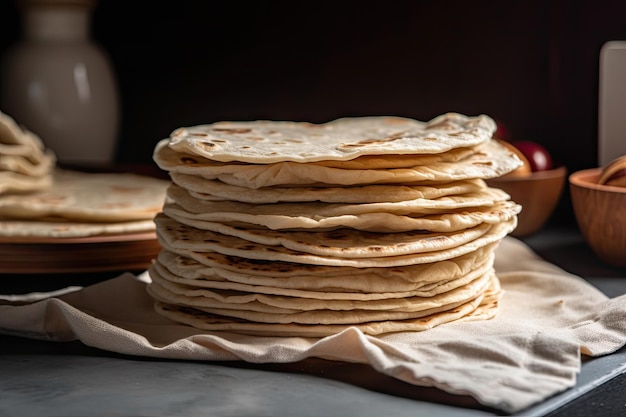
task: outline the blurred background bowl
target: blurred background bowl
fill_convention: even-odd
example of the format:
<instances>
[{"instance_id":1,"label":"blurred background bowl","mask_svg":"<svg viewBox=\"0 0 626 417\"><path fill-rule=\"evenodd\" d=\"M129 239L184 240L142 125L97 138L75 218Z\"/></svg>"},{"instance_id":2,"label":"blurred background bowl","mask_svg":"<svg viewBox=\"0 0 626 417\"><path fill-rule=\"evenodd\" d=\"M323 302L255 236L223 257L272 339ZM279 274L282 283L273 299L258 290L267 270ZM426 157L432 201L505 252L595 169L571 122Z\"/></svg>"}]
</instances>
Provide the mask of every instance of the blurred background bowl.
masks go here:
<instances>
[{"instance_id":1,"label":"blurred background bowl","mask_svg":"<svg viewBox=\"0 0 626 417\"><path fill-rule=\"evenodd\" d=\"M613 266L626 267L626 187L604 185L598 184L603 168L593 168L574 172L569 177L570 190L574 212L580 230L590 248L601 260Z\"/></svg>"},{"instance_id":2,"label":"blurred background bowl","mask_svg":"<svg viewBox=\"0 0 626 417\"><path fill-rule=\"evenodd\" d=\"M531 235L542 228L554 211L561 197L565 183L567 171L566 167L563 166L549 170L539 171L519 176L505 176L486 180L490 187L499 188L508 193L514 201L522 206L522 210L518 217L518 226L510 235L520 237Z\"/></svg>"}]
</instances>

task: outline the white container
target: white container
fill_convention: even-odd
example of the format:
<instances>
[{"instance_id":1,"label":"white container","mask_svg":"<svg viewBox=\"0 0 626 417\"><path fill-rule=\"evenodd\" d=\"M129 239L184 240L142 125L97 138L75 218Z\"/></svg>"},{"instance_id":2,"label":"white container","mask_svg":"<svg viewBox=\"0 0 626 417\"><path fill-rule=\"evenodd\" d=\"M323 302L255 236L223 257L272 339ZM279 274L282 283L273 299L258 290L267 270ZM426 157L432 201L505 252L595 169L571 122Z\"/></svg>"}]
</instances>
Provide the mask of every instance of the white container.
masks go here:
<instances>
[{"instance_id":1,"label":"white container","mask_svg":"<svg viewBox=\"0 0 626 417\"><path fill-rule=\"evenodd\" d=\"M23 19L23 37L3 56L1 109L27 128L37 134L45 144L55 152L59 163L74 166L104 166L113 164L118 137L120 113L118 87L107 54L90 39L90 24L93 2L88 0L27 0L20 3Z\"/></svg>"},{"instance_id":2,"label":"white container","mask_svg":"<svg viewBox=\"0 0 626 417\"><path fill-rule=\"evenodd\" d=\"M626 41L609 41L603 45L600 51L598 113L598 166L604 166L616 158L626 154Z\"/></svg>"}]
</instances>

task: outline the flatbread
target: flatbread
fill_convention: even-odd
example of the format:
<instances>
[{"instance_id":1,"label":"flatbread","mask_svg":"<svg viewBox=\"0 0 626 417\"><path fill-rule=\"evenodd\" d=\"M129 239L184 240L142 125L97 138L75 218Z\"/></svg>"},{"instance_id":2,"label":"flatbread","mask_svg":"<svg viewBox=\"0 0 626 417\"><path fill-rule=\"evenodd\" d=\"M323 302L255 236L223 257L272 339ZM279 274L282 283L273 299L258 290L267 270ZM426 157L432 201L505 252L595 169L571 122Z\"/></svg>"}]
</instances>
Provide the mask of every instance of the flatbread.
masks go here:
<instances>
[{"instance_id":1,"label":"flatbread","mask_svg":"<svg viewBox=\"0 0 626 417\"><path fill-rule=\"evenodd\" d=\"M235 276L236 282L222 277L233 277L233 273L207 268L196 268L207 272L200 277L186 278L171 271L163 262L168 260L168 256L159 256L157 260L151 265L149 270L151 278L156 281L167 281L171 283L182 285L188 288L198 288L235 291L242 292L324 300L354 300L359 301L417 297L430 297L447 292L468 284L486 273L493 265L493 255L480 264L472 265L472 269L443 277L438 281L431 279L417 282L383 277L371 273L363 272L352 275L336 276L326 281L330 287L322 287L315 285L312 289L307 286L294 288L294 284L306 284L311 277L295 277L289 280L272 278L263 280L267 285L258 285L258 277L242 275ZM353 287L355 281L361 281L356 292ZM237 281L248 281L256 284L238 282ZM289 284L285 287L280 285L285 283Z\"/></svg>"},{"instance_id":2,"label":"flatbread","mask_svg":"<svg viewBox=\"0 0 626 417\"><path fill-rule=\"evenodd\" d=\"M322 124L315 124L303 122L275 121L222 122L176 129L170 136L169 145L174 151L193 154L216 161L227 162L235 161L253 164L264 164L288 161L307 163L319 161L345 161L366 155L437 154L457 148L473 146L489 141L496 129L496 123L486 115L470 117L456 113L447 113L427 122L398 117L366 117L344 118Z\"/></svg>"},{"instance_id":3,"label":"flatbread","mask_svg":"<svg viewBox=\"0 0 626 417\"><path fill-rule=\"evenodd\" d=\"M0 220L0 240L9 240L16 243L21 238L33 239L54 238L75 238L95 236L129 234L134 233L152 232L155 231L155 225L152 219L148 220L139 220L120 222L105 223L58 221L26 220Z\"/></svg>"},{"instance_id":4,"label":"flatbread","mask_svg":"<svg viewBox=\"0 0 626 417\"><path fill-rule=\"evenodd\" d=\"M162 208L169 181L128 173L85 173L76 171L56 169L53 175L53 182L46 190L25 194L0 195L0 218L6 220L36 220L62 219L79 222L117 222L152 219Z\"/></svg>"},{"instance_id":5,"label":"flatbread","mask_svg":"<svg viewBox=\"0 0 626 417\"><path fill-rule=\"evenodd\" d=\"M455 181L451 182L427 185L384 185L386 184L346 187L267 187L252 189L223 183L216 180L209 180L196 176L174 172L170 173L173 183L185 189L195 199L210 201L230 201L255 204L266 204L286 202L301 202L350 203L386 203L420 199L434 199L446 196L457 195L480 191L487 186L483 180L479 179Z\"/></svg>"},{"instance_id":6,"label":"flatbread","mask_svg":"<svg viewBox=\"0 0 626 417\"><path fill-rule=\"evenodd\" d=\"M159 142L156 146L153 158L162 170L198 176L211 180L217 180L232 185L255 189L264 187L287 186L355 186L382 184L422 185L437 182L446 182L473 179L488 179L501 176L514 170L522 164L521 160L507 148L494 140L489 140L476 148L476 152L461 160L452 162L441 162L408 168L388 169L344 169L289 161L266 164L258 164L226 163L207 161L200 164L194 162L181 165L176 153L172 148L170 141L166 139ZM327 158L327 154L319 153Z\"/></svg>"},{"instance_id":7,"label":"flatbread","mask_svg":"<svg viewBox=\"0 0 626 417\"><path fill-rule=\"evenodd\" d=\"M521 211L521 206L511 201L507 193L495 188L456 196L447 196L432 200L422 199L391 203L347 204L310 202L304 203L280 203L260 205L246 203L198 200L179 187L174 186L168 189L169 202L164 203L163 212L170 217L182 223L205 230L213 230L224 225L237 225L248 228L259 227L274 230L330 230L346 227L358 230L383 233L421 231L448 232L471 228L484 223L494 223L506 220Z\"/></svg>"},{"instance_id":8,"label":"flatbread","mask_svg":"<svg viewBox=\"0 0 626 417\"><path fill-rule=\"evenodd\" d=\"M366 267L332 266L260 260L224 255L217 252L198 252L186 249L177 249L173 251L165 249L159 254L158 261L178 276L190 279L201 279L206 276L245 284L320 291L332 291L385 292L412 290L427 285L461 277L489 260L499 242L492 242L460 256L429 263L420 263L389 268L385 267Z\"/></svg>"},{"instance_id":9,"label":"flatbread","mask_svg":"<svg viewBox=\"0 0 626 417\"><path fill-rule=\"evenodd\" d=\"M148 292L160 301L176 305L190 306L214 314L265 323L334 324L354 324L366 322L386 320L403 320L425 316L454 308L482 295L495 276L492 272L478 278L469 284L441 294L430 297L416 297L361 301L347 300L321 300L260 294L239 293L235 291L226 291L186 288L166 281L158 280L151 282L147 287Z\"/></svg>"},{"instance_id":10,"label":"flatbread","mask_svg":"<svg viewBox=\"0 0 626 417\"><path fill-rule=\"evenodd\" d=\"M14 173L32 177L44 177L50 175L54 169L56 164L56 156L50 151L46 149L40 161L34 162L29 157L20 155L0 155L0 171L8 171Z\"/></svg>"},{"instance_id":11,"label":"flatbread","mask_svg":"<svg viewBox=\"0 0 626 417\"><path fill-rule=\"evenodd\" d=\"M216 252L226 255L268 261L280 261L332 266L349 266L358 268L375 267L390 267L411 265L438 261L463 255L500 239L516 227L518 217L493 225L481 225L478 229L459 234L433 236L432 240L422 240L419 234L403 236L406 241L414 240L414 244L424 250L398 251L398 255L394 254L394 249L403 247L397 241L398 236L385 238L387 242L391 242L388 249L379 248L386 256L374 256L379 250L369 247L370 243L360 243L362 251L368 256L356 258L340 257L345 252L356 253L359 249L350 248L350 244L360 242L345 233L346 240L339 242L329 248L323 248L319 244L319 251L335 252L336 256L321 255L292 250L283 246L269 246L234 237L196 229L179 223L160 213L155 218L158 238L164 248L173 251L180 249L203 252ZM344 252L341 248L348 248Z\"/></svg>"},{"instance_id":12,"label":"flatbread","mask_svg":"<svg viewBox=\"0 0 626 417\"><path fill-rule=\"evenodd\" d=\"M24 138L24 134L26 130L21 128L13 118L7 114L0 111L0 145L19 145L32 142L37 144L42 149L43 145L39 139L35 136L29 137L26 141Z\"/></svg>"},{"instance_id":13,"label":"flatbread","mask_svg":"<svg viewBox=\"0 0 626 417\"><path fill-rule=\"evenodd\" d=\"M203 230L207 230L234 236L242 236L246 233L258 233L259 225L284 232L290 231L295 232L305 231L316 232L331 231L340 228L349 228L360 231L376 233L425 232L442 233L456 232L466 229L472 229L484 223L493 224L505 221L518 214L521 210L521 206L511 201L495 203L492 207L484 206L465 210L453 211L448 213L424 215L419 217L403 216L387 213L370 213L329 217L298 217L292 218L288 216L276 217L268 217L256 216L253 220L256 224L233 220L226 222L205 220L205 218L216 218L215 214L199 214L189 213L174 204L167 204L164 208L164 213L169 217L183 224Z\"/></svg>"},{"instance_id":14,"label":"flatbread","mask_svg":"<svg viewBox=\"0 0 626 417\"><path fill-rule=\"evenodd\" d=\"M181 235L181 241L198 242L209 249L212 242L217 242L213 249L220 247L242 247L253 244L264 247L269 251L280 251L284 249L291 253L299 253L338 258L366 258L393 257L418 253L434 252L453 248L477 239L489 231L493 225L485 223L475 227L454 232L444 233L436 233L417 231L390 233L365 232L346 228L320 232L279 232L270 230L234 228L218 223L213 224L229 234L200 229L181 224L177 224L165 215L160 214L154 219L160 229L171 230L171 234L175 234L173 227Z\"/></svg>"},{"instance_id":15,"label":"flatbread","mask_svg":"<svg viewBox=\"0 0 626 417\"><path fill-rule=\"evenodd\" d=\"M380 155L367 155L361 156L348 160L324 160L306 163L309 165L324 167L331 167L343 169L386 169L409 168L416 166L425 165L441 162L452 162L461 160L477 152L479 145L457 148L442 153L426 154L408 154L396 155L392 154ZM183 152L175 151L170 152L163 150L163 155L167 155L168 163L177 163L180 165L214 165L217 161L195 154ZM229 161L228 164L246 164L243 162L233 161ZM161 142L169 144L171 139L165 139Z\"/></svg>"},{"instance_id":16,"label":"flatbread","mask_svg":"<svg viewBox=\"0 0 626 417\"><path fill-rule=\"evenodd\" d=\"M52 185L53 180L51 175L37 176L33 176L11 171L0 171L0 199L3 194L7 194L11 193L22 194L49 189L48 188Z\"/></svg>"},{"instance_id":17,"label":"flatbread","mask_svg":"<svg viewBox=\"0 0 626 417\"><path fill-rule=\"evenodd\" d=\"M201 329L213 332L233 332L259 336L300 337L322 337L332 335L350 328L355 328L366 334L377 335L393 332L412 331L424 331L446 323L463 320L468 321L479 319L486 320L496 315L499 308L498 301L500 293L498 280L493 279L491 288L480 296L466 303L444 311L413 319L399 320L386 320L355 324L302 324L290 323L286 324L266 323L227 317L209 313L187 306L179 306L161 302L157 300L154 305L155 309L158 313L175 321ZM475 311L478 316L472 317Z\"/></svg>"},{"instance_id":18,"label":"flatbread","mask_svg":"<svg viewBox=\"0 0 626 417\"><path fill-rule=\"evenodd\" d=\"M52 183L51 176L56 164L56 156L52 151L46 148L38 136L24 128L22 128L7 114L0 112L0 195L6 193L25 193L47 189Z\"/></svg>"},{"instance_id":19,"label":"flatbread","mask_svg":"<svg viewBox=\"0 0 626 417\"><path fill-rule=\"evenodd\" d=\"M182 224L198 230L205 231L204 239L217 239L221 234L264 245L279 245L297 251L322 255L356 258L369 256L373 253L377 256L392 256L404 253L425 252L442 249L446 245L453 246L472 240L485 233L490 226L512 219L520 211L512 209L520 206L509 203L511 210L498 212L494 209L481 218L478 211L474 216L467 214L459 214L459 218L455 218L453 214L442 215L437 219L432 216L426 219L412 219L414 225L420 225L425 227L403 230L396 230L392 233L362 230L358 228L338 228L327 230L301 231L297 230L279 231L241 225L231 225L219 222L210 222L174 216L168 211L163 212L170 218ZM453 223L460 224L465 227L449 227ZM381 219L388 218L392 215L380 214ZM463 222L465 219L476 220Z\"/></svg>"}]
</instances>

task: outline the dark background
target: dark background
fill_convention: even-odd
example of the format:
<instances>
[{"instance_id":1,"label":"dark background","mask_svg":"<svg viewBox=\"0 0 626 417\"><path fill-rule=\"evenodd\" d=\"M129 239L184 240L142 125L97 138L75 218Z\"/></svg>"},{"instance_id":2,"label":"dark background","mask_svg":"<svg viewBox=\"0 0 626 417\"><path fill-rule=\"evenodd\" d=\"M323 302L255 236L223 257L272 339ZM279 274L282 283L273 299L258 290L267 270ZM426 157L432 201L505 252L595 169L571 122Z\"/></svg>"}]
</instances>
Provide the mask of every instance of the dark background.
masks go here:
<instances>
[{"instance_id":1,"label":"dark background","mask_svg":"<svg viewBox=\"0 0 626 417\"><path fill-rule=\"evenodd\" d=\"M322 122L345 116L374 115L396 115L428 120L444 112L455 111L470 115L485 113L507 126L512 139L530 139L546 146L557 163L565 164L570 171L597 166L597 136L598 70L600 48L608 40L626 40L626 1L582 1L331 1L175 1L145 2L100 0L93 14L92 36L109 54L117 76L122 100L122 116L117 162L150 164L153 146L177 127L227 120L278 119ZM21 24L17 7L11 0L0 0L0 55L19 37ZM560 211L571 220L567 191Z\"/></svg>"}]
</instances>

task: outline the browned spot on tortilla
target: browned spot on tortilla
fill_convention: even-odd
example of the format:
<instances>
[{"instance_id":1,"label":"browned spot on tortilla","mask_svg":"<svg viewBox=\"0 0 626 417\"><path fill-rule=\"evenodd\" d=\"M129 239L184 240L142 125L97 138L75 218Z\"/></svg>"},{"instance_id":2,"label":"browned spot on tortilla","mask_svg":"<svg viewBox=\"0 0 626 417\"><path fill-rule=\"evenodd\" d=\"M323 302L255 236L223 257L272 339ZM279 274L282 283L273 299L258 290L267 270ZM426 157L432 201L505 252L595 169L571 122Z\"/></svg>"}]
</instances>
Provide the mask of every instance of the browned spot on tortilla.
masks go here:
<instances>
[{"instance_id":1,"label":"browned spot on tortilla","mask_svg":"<svg viewBox=\"0 0 626 417\"><path fill-rule=\"evenodd\" d=\"M396 134L398 135L391 135L385 138L371 139L367 139L354 143L340 144L338 147L339 149L344 148L359 148L359 147L375 145L380 144L384 144L395 141L402 138L402 135Z\"/></svg>"},{"instance_id":2,"label":"browned spot on tortilla","mask_svg":"<svg viewBox=\"0 0 626 417\"><path fill-rule=\"evenodd\" d=\"M196 164L199 162L195 159L190 157L181 157L180 160L182 163L187 164Z\"/></svg>"},{"instance_id":3,"label":"browned spot on tortilla","mask_svg":"<svg viewBox=\"0 0 626 417\"><path fill-rule=\"evenodd\" d=\"M369 246L368 249L369 252L380 252L384 251L384 248L380 246ZM344 250L349 250L347 249L341 249Z\"/></svg>"},{"instance_id":4,"label":"browned spot on tortilla","mask_svg":"<svg viewBox=\"0 0 626 417\"><path fill-rule=\"evenodd\" d=\"M215 127L217 128L213 128L213 131L225 133L234 134L243 134L251 132L251 129L247 128L219 128Z\"/></svg>"},{"instance_id":5,"label":"browned spot on tortilla","mask_svg":"<svg viewBox=\"0 0 626 417\"><path fill-rule=\"evenodd\" d=\"M197 263L191 259L182 257L178 257L178 260L179 264L184 265L194 265Z\"/></svg>"}]
</instances>

